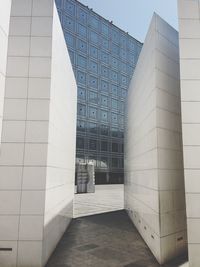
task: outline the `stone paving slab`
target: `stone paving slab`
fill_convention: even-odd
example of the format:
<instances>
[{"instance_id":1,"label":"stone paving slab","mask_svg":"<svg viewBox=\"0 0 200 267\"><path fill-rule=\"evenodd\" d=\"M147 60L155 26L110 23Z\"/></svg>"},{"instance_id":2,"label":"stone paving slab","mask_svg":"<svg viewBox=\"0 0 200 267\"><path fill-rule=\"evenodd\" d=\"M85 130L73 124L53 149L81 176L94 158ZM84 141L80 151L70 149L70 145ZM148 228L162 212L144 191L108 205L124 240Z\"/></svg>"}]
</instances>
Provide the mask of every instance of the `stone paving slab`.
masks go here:
<instances>
[{"instance_id":1,"label":"stone paving slab","mask_svg":"<svg viewBox=\"0 0 200 267\"><path fill-rule=\"evenodd\" d=\"M96 185L95 188L95 193L89 193L75 194L74 199L74 218L91 215L98 214L120 210L124 209L124 185L122 184L118 184L114 185Z\"/></svg>"},{"instance_id":2,"label":"stone paving slab","mask_svg":"<svg viewBox=\"0 0 200 267\"><path fill-rule=\"evenodd\" d=\"M46 266L47 267L160 267L152 254L132 223L124 210L118 211L74 219L65 233L52 256ZM187 255L183 255L183 257L179 258L172 262L161 266L163 267L187 267Z\"/></svg>"}]
</instances>

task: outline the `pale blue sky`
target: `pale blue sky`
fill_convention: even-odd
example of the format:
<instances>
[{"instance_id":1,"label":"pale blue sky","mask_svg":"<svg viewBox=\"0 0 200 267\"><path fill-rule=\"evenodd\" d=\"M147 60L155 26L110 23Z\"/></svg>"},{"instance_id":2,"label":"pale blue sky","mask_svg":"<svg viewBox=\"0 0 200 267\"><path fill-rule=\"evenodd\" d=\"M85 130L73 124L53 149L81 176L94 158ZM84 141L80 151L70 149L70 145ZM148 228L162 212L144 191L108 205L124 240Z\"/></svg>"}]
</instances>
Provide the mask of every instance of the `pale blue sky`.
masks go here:
<instances>
[{"instance_id":1,"label":"pale blue sky","mask_svg":"<svg viewBox=\"0 0 200 267\"><path fill-rule=\"evenodd\" d=\"M125 31L128 31L130 35L131 35L143 43L153 12L155 12L168 22L172 26L177 29L178 28L177 15L177 0L78 0L83 4L88 6L94 10L97 13L109 20L112 20L114 24Z\"/></svg>"}]
</instances>

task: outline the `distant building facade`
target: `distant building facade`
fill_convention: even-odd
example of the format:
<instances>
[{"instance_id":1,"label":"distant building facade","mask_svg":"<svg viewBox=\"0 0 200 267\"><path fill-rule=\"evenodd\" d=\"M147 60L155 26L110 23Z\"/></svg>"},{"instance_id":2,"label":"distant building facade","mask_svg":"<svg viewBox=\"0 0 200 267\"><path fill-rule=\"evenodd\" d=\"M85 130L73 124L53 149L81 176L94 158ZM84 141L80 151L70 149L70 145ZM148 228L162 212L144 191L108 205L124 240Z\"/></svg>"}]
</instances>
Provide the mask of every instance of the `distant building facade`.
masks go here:
<instances>
[{"instance_id":1,"label":"distant building facade","mask_svg":"<svg viewBox=\"0 0 200 267\"><path fill-rule=\"evenodd\" d=\"M57 0L56 2L62 26L74 71L78 87L77 127L77 143L76 154L77 162L87 162L92 161L95 165L95 179L97 184L112 183L123 183L123 173L124 133L124 103L129 85L142 45L142 44L127 33L117 27L110 22L76 0Z\"/></svg>"}]
</instances>

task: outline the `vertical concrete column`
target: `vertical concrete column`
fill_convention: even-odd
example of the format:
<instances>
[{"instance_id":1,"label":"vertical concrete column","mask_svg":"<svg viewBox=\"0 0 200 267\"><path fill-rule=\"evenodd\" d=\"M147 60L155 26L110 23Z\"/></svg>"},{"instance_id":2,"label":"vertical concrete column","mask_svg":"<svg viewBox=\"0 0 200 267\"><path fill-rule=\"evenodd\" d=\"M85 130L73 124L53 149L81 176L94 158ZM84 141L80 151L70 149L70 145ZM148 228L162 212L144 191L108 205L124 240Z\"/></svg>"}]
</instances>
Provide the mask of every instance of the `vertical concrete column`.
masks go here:
<instances>
[{"instance_id":1,"label":"vertical concrete column","mask_svg":"<svg viewBox=\"0 0 200 267\"><path fill-rule=\"evenodd\" d=\"M14 204L16 193L12 191L20 186L20 182L18 179L14 179L12 175L6 176L0 171L3 175L0 175L0 263L6 260L9 263L15 262L16 249L16 241L11 240L15 240L17 235L18 217L12 214L13 209L8 207ZM8 42L9 28L10 18L11 4L11 0L6 1L2 1L0 4L0 66L0 141L0 154L2 150L2 131L3 115L3 111L5 92L6 69L7 61L7 54ZM6 253L3 249L12 247L15 253L10 254L8 250ZM9 200L9 196L13 200ZM7 258L9 254L10 258Z\"/></svg>"},{"instance_id":2,"label":"vertical concrete column","mask_svg":"<svg viewBox=\"0 0 200 267\"><path fill-rule=\"evenodd\" d=\"M181 123L180 104L179 63L178 33L168 24L157 15L154 15L142 49L129 89L127 107L127 121L125 139L125 206L133 222L157 259L161 264L184 252L186 248L187 239L186 234L183 164L182 155Z\"/></svg>"},{"instance_id":3,"label":"vertical concrete column","mask_svg":"<svg viewBox=\"0 0 200 267\"><path fill-rule=\"evenodd\" d=\"M0 247L5 250L0 251L0 266L10 266L25 267L29 266L40 267L44 265L64 232L72 217L72 207L74 188L76 120L76 84L56 8L53 0L12 0L7 58L7 62L2 132L0 162L0 175L2 183L0 198L0 231L2 231Z\"/></svg>"},{"instance_id":4,"label":"vertical concrete column","mask_svg":"<svg viewBox=\"0 0 200 267\"><path fill-rule=\"evenodd\" d=\"M192 267L198 267L200 264L200 188L200 4L199 0L195 0L191 1L187 0L178 0L179 26L180 59L181 95L182 117L183 148L184 154L185 191L186 195L187 224L188 232L189 266Z\"/></svg>"}]
</instances>

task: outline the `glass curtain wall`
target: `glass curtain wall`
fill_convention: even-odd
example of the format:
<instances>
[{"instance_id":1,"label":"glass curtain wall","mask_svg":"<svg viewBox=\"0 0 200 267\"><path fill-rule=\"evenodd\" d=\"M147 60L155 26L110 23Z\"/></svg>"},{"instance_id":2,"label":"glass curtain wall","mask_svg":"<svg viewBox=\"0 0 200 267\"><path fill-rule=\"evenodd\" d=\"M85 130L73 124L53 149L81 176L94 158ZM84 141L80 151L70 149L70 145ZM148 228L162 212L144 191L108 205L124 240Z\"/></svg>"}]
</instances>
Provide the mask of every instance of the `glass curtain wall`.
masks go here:
<instances>
[{"instance_id":1,"label":"glass curtain wall","mask_svg":"<svg viewBox=\"0 0 200 267\"><path fill-rule=\"evenodd\" d=\"M75 0L57 0L56 3L64 34L74 71L78 86L77 126L77 145L76 152L77 162L84 162L93 161L95 166L95 176L96 184L117 183L123 183L123 163L124 141L124 112L125 100L130 81L142 46L142 44L127 33L117 27L111 22L105 19L86 6Z\"/></svg>"}]
</instances>

